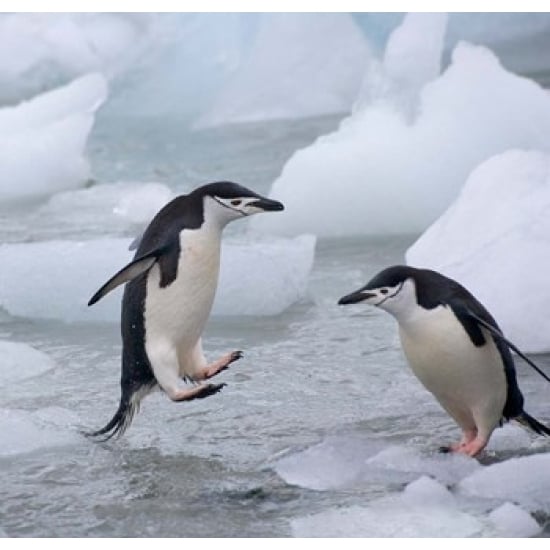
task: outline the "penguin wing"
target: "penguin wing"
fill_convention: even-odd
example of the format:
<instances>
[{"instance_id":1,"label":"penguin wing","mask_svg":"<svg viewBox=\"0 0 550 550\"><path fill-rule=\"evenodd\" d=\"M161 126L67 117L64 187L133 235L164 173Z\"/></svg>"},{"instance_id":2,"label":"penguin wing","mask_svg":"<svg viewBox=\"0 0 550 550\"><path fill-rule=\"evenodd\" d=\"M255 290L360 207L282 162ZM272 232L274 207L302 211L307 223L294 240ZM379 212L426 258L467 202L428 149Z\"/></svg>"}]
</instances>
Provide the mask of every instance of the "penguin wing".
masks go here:
<instances>
[{"instance_id":1,"label":"penguin wing","mask_svg":"<svg viewBox=\"0 0 550 550\"><path fill-rule=\"evenodd\" d=\"M525 361L541 375L545 379L550 382L550 378L533 362L511 342L504 336L498 327L489 322L467 308L465 311L469 317L490 332L496 340L505 344Z\"/></svg>"},{"instance_id":2,"label":"penguin wing","mask_svg":"<svg viewBox=\"0 0 550 550\"><path fill-rule=\"evenodd\" d=\"M149 270L164 252L166 247L161 247L150 252L134 260L119 271L102 286L92 297L88 302L88 306L91 306L112 290L120 285L130 281Z\"/></svg>"}]
</instances>

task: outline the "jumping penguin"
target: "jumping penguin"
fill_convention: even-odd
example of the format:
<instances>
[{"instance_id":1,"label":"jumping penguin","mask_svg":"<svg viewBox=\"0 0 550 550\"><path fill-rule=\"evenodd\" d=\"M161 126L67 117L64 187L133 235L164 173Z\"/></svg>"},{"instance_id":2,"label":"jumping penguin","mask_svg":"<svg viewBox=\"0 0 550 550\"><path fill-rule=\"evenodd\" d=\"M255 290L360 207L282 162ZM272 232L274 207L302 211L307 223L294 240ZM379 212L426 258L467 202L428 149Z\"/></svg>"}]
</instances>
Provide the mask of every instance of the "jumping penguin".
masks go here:
<instances>
[{"instance_id":1,"label":"jumping penguin","mask_svg":"<svg viewBox=\"0 0 550 550\"><path fill-rule=\"evenodd\" d=\"M121 395L118 409L106 426L86 436L104 436L104 440L125 432L144 397L157 385L174 401L187 401L208 396L219 392L224 384L199 384L190 389L181 386L181 379L197 383L210 379L242 356L240 351L231 352L209 365L202 352L201 336L212 307L218 281L222 229L231 221L265 211L279 211L285 209L281 203L261 196L246 188L232 182L216 182L198 188L189 194L176 197L159 211L143 234L133 260L102 286L88 302L91 306L119 285L126 283L122 302L121 329L123 347L122 356Z\"/></svg>"},{"instance_id":2,"label":"jumping penguin","mask_svg":"<svg viewBox=\"0 0 550 550\"><path fill-rule=\"evenodd\" d=\"M494 429L505 421L515 419L539 434L550 435L550 430L523 410L523 396L517 384L515 368L510 349L515 351L548 380L547 376L511 343L504 336L492 316L474 296L457 282L434 271L404 266L392 266L382 271L361 289L340 299L338 303L344 305L364 302L382 309L394 316L398 323L401 343L406 357L414 373L425 387L430 391L463 431L462 440L442 449L475 456L485 448Z\"/></svg>"}]
</instances>

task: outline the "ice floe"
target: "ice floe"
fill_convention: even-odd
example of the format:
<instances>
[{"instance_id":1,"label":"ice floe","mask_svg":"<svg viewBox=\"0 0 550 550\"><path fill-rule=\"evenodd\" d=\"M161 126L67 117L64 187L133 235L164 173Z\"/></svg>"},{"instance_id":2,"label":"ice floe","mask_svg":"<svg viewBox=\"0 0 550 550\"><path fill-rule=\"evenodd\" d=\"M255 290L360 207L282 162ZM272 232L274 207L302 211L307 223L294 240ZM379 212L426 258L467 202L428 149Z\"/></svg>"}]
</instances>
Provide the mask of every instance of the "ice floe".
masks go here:
<instances>
[{"instance_id":1,"label":"ice floe","mask_svg":"<svg viewBox=\"0 0 550 550\"><path fill-rule=\"evenodd\" d=\"M15 316L57 319L68 321L118 321L120 313L121 287L89 309L86 304L93 293L109 278L132 259L133 253L128 250L130 239L103 238L85 241L68 241L63 240L0 245L0 262L6 267L0 271L0 306ZM219 286L213 312L217 315L276 315L304 296L314 257L315 237L305 235L289 240L273 240L257 242L228 242L223 244Z\"/></svg>"},{"instance_id":2,"label":"ice floe","mask_svg":"<svg viewBox=\"0 0 550 550\"><path fill-rule=\"evenodd\" d=\"M475 497L497 499L514 502L531 511L543 510L550 511L550 453L543 453L515 458L484 467L467 476L459 482L458 487L461 494Z\"/></svg>"}]
</instances>

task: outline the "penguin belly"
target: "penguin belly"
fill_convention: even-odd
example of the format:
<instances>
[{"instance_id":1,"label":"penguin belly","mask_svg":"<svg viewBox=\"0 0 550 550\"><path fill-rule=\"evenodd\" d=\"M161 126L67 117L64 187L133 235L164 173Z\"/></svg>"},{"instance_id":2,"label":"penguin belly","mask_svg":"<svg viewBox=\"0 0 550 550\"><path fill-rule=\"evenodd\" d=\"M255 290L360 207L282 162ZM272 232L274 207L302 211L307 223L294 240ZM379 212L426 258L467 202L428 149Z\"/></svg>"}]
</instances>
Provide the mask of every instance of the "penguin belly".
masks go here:
<instances>
[{"instance_id":1,"label":"penguin belly","mask_svg":"<svg viewBox=\"0 0 550 550\"><path fill-rule=\"evenodd\" d=\"M405 355L414 373L421 382L437 399L443 407L464 431L475 429L488 436L500 423L506 400L507 390L504 366L499 352L491 336L484 330L486 344L476 348L450 307L439 306L431 310L423 310L411 320L400 324L400 337Z\"/></svg>"},{"instance_id":2,"label":"penguin belly","mask_svg":"<svg viewBox=\"0 0 550 550\"><path fill-rule=\"evenodd\" d=\"M153 266L148 276L144 311L146 348L155 375L158 379L157 368L177 369L177 376L190 375L192 372L185 372L185 365L179 366L177 355L190 355L200 339L212 307L218 282L220 258L220 239L215 235L194 235L194 231L184 232L180 236L181 251L177 266L177 277L168 285L164 287L160 286L161 276L159 264ZM162 366L157 365L152 358L158 356L159 348L165 348L164 356L174 356L174 362L164 361Z\"/></svg>"}]
</instances>

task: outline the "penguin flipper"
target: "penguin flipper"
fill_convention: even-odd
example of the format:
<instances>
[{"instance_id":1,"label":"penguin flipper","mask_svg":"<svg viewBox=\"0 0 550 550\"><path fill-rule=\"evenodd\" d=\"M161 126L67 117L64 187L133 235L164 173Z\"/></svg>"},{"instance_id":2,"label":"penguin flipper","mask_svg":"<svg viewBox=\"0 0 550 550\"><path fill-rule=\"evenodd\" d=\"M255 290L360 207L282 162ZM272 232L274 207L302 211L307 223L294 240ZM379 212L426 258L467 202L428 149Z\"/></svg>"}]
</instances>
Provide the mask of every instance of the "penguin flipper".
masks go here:
<instances>
[{"instance_id":1,"label":"penguin flipper","mask_svg":"<svg viewBox=\"0 0 550 550\"><path fill-rule=\"evenodd\" d=\"M88 306L91 306L112 290L120 285L130 281L149 270L157 260L161 252L162 251L156 250L133 261L124 267L105 283L92 297L88 302Z\"/></svg>"},{"instance_id":2,"label":"penguin flipper","mask_svg":"<svg viewBox=\"0 0 550 550\"><path fill-rule=\"evenodd\" d=\"M533 362L511 342L505 337L499 329L477 315L470 310L467 310L467 314L479 324L489 331L494 337L503 342L533 368L545 379L550 382L550 378Z\"/></svg>"}]
</instances>

